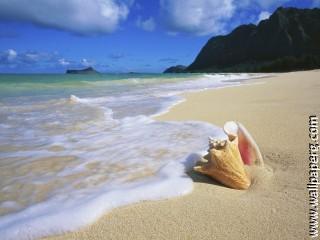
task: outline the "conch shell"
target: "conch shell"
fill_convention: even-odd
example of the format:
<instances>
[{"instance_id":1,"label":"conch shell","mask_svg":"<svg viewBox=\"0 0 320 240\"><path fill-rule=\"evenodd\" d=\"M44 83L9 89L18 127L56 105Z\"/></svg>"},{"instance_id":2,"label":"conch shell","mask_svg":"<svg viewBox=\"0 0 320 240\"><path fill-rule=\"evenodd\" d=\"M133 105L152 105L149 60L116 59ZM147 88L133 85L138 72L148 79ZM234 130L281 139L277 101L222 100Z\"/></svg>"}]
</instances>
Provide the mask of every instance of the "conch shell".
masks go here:
<instances>
[{"instance_id":1,"label":"conch shell","mask_svg":"<svg viewBox=\"0 0 320 240\"><path fill-rule=\"evenodd\" d=\"M227 134L229 139L231 138L232 139L238 137L238 146L241 156L243 162L247 165L257 165L262 166L264 165L262 156L260 150L258 146L251 135L248 131L241 123L233 121L230 121L225 123L224 128L223 128L225 133Z\"/></svg>"},{"instance_id":2,"label":"conch shell","mask_svg":"<svg viewBox=\"0 0 320 240\"><path fill-rule=\"evenodd\" d=\"M251 180L244 167L244 164L258 164L263 165L263 163L260 151L253 139L246 129L239 123L231 121L233 122L227 122L224 126L224 130L228 137L228 140L221 140L209 138L209 145L208 154L200 159L200 165L194 167L195 171L208 175L218 181L229 187L236 189L248 189L251 184Z\"/></svg>"}]
</instances>

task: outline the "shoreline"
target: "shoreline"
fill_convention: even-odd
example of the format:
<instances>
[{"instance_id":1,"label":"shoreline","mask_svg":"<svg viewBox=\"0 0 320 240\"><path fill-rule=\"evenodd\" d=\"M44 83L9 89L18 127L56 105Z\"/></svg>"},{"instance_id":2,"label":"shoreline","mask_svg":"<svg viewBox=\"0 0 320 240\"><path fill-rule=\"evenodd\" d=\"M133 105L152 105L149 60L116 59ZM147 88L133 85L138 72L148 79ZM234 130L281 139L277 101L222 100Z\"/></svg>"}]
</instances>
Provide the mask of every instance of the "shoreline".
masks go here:
<instances>
[{"instance_id":1,"label":"shoreline","mask_svg":"<svg viewBox=\"0 0 320 240\"><path fill-rule=\"evenodd\" d=\"M307 126L307 116L320 111L320 104L316 101L320 87L318 80L320 76L320 70L302 72L281 73L267 78L262 78L265 84L247 84L236 86L181 94L187 100L170 108L168 112L155 117L156 120L171 121L180 121L191 120L208 122L221 127L225 121L236 120L244 124L253 136L261 149L268 171L253 171L254 182L247 192L227 188L206 177L190 172L189 176L194 180L194 191L188 195L157 201L145 201L114 209L106 214L96 222L75 232L46 238L47 239L143 239L251 239L308 239L307 220L307 203L305 183L307 176ZM260 81L262 79L250 79L249 81Z\"/></svg>"},{"instance_id":2,"label":"shoreline","mask_svg":"<svg viewBox=\"0 0 320 240\"><path fill-rule=\"evenodd\" d=\"M166 151L165 148L169 148L171 155L166 157L167 161L175 159L180 161L175 164L164 164L159 171L154 174L150 173L150 177L137 182L118 190L127 189L117 196L111 194L107 191L92 199L90 202L91 207L85 206L89 211L85 211L83 202L72 200L77 198L74 196L66 200L70 206L79 205L73 213L72 208L61 210L55 210L52 206L57 205L64 206L63 201L57 204L49 199L46 201L36 200L40 202L34 208L30 207L24 211L15 212L7 226L3 224L8 218L2 218L0 223L1 227L0 234L7 238L18 228L22 238L27 238L24 233L32 238L36 238L51 234L55 234L61 232L67 232L87 226L100 218L103 214L123 205L131 204L145 200L151 200L166 199L183 195L192 191L193 187L193 180L185 176L185 168L190 169L194 164L192 154L190 156L190 150L201 154L205 152L207 148L207 133L215 134L216 127L204 122L193 122L189 121L184 123L153 121L150 114L143 116L147 122L146 129L148 129L149 124L156 126L143 134L138 138L142 138L152 132L153 136L140 146L145 152L138 157L137 168L143 163L144 155L148 157L149 151L155 153L153 161L156 163L157 157L162 158L159 153ZM184 92L198 92L203 91L205 86L212 89L216 86L221 86L218 88L237 86L251 77L260 77L260 74L242 74L238 75L232 74L219 75L202 75L196 78L189 77L180 82L169 85L174 89L181 89L181 91L169 91L168 94L170 101L160 99L160 104L166 112L169 108L179 103L179 99L185 99L179 96ZM40 159L39 164L32 164L32 169L39 169L46 163L47 172L54 171L55 164L57 159L53 157L42 161ZM101 98L87 98L71 95L69 100L73 104L94 105L94 101ZM131 128L135 133L137 128L131 127L119 135L126 136L127 141L135 146L137 136L129 141ZM39 193L40 197L50 191L50 188L35 185ZM180 150L175 151L174 147L166 144L172 141L178 144L183 141L185 143ZM103 167L96 163L92 166L88 164L88 170L98 171ZM67 181L63 184L62 182L58 188L64 192L61 188L62 187L71 185ZM62 224L54 219L59 219L59 215L64 217L60 217L68 224ZM94 171L91 175L88 171L87 176L92 179L96 176ZM160 147L155 146L150 148L148 142L153 144L158 142ZM82 147L83 153L90 152L90 148ZM22 197L20 202L27 201L29 197ZM29 211L34 213L25 218L25 214ZM159 131L156 130L161 126L168 126ZM86 175L81 177L84 183L87 179ZM188 133L187 135L183 134L184 130L179 127L183 127ZM188 87L184 90L184 82L187 82ZM47 221L47 224L36 224L43 221ZM47 205L43 210L41 214L41 206ZM163 141L158 139L166 139L168 135L168 141ZM92 142L88 142L87 146L92 146ZM79 220L85 215L85 221ZM31 232L27 226L33 226ZM126 179L134 179L137 175ZM178 153L183 150L183 155ZM167 82L163 84L167 87ZM180 158L175 158L178 154ZM86 198L86 193L82 195ZM155 186L148 187L150 184ZM30 169L29 174L33 171ZM160 92L159 96L163 96ZM123 157L119 154L119 158ZM35 211L32 209L40 209ZM161 135L160 138L156 135ZM129 160L129 154L127 154Z\"/></svg>"},{"instance_id":3,"label":"shoreline","mask_svg":"<svg viewBox=\"0 0 320 240\"><path fill-rule=\"evenodd\" d=\"M151 119L162 121L161 118L162 116L167 114L175 107L186 101L187 101L186 95L189 94L195 94L200 93L204 91L216 90L221 89L239 87L249 85L258 84L262 84L265 82L257 81L265 78L269 78L274 76L278 73L271 73L275 75L272 75L268 73L263 74L260 76L251 77L250 74L256 75L259 73L249 73L250 78L241 79L227 80L222 80L223 83L238 83L238 85L227 85L209 88L202 89L188 90L178 94L174 96L177 97L177 100L169 105L160 110L160 111L150 115L148 117L153 118Z\"/></svg>"}]
</instances>

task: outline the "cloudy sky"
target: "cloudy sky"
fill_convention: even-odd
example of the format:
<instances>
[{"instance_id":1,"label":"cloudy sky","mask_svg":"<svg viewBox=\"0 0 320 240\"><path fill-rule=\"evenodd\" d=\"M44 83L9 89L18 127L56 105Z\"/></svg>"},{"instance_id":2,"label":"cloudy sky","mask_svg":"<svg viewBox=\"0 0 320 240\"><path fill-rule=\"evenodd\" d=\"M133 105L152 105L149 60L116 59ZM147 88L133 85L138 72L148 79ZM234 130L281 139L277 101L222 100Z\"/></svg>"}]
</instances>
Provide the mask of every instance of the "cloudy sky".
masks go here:
<instances>
[{"instance_id":1,"label":"cloudy sky","mask_svg":"<svg viewBox=\"0 0 320 240\"><path fill-rule=\"evenodd\" d=\"M187 65L191 63L201 48L210 37L221 34L226 34L239 24L256 23L268 17L279 6L290 6L302 8L320 7L320 0L31 0L0 0L0 72L4 73L9 72L17 73L30 72L55 72L62 73L68 68L81 68L87 66L93 66L101 72L126 72L130 71L147 72L161 72L168 66L180 64Z\"/></svg>"}]
</instances>

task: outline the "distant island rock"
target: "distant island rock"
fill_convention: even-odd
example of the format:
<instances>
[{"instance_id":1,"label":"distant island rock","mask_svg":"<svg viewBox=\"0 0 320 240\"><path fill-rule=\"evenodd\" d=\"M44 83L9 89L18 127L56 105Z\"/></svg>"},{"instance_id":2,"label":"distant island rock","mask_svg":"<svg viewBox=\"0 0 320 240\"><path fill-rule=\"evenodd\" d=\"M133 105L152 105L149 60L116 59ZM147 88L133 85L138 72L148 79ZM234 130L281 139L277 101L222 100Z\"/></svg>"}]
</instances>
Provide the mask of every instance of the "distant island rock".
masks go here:
<instances>
[{"instance_id":1,"label":"distant island rock","mask_svg":"<svg viewBox=\"0 0 320 240\"><path fill-rule=\"evenodd\" d=\"M72 69L70 69L66 70L66 74L96 74L100 73L93 68L93 67L89 67L87 68L78 70Z\"/></svg>"},{"instance_id":2,"label":"distant island rock","mask_svg":"<svg viewBox=\"0 0 320 240\"><path fill-rule=\"evenodd\" d=\"M299 70L304 70L320 68L320 8L308 9L286 8L280 7L271 15L269 19L263 20L257 25L252 24L246 25L242 25L236 28L228 35L212 37L202 49L192 64L185 69L185 72L281 72Z\"/></svg>"},{"instance_id":3,"label":"distant island rock","mask_svg":"<svg viewBox=\"0 0 320 240\"><path fill-rule=\"evenodd\" d=\"M166 73L181 73L185 72L185 71L187 67L182 65L175 65L177 66L173 66L168 68L163 72Z\"/></svg>"}]
</instances>

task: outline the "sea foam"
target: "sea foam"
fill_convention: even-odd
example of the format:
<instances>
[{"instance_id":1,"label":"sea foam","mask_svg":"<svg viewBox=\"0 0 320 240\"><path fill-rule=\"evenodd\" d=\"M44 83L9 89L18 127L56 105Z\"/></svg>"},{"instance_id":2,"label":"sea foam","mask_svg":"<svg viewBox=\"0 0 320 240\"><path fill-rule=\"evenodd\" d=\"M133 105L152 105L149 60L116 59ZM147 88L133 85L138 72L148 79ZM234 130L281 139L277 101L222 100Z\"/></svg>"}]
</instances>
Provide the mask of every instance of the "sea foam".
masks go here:
<instances>
[{"instance_id":1,"label":"sea foam","mask_svg":"<svg viewBox=\"0 0 320 240\"><path fill-rule=\"evenodd\" d=\"M220 87L239 85L242 80L252 77L247 74L208 74L204 75L191 75L184 78L141 78L110 81L84 81L79 86L68 83L68 89L61 82L37 86L37 94L27 92L22 96L4 99L0 107L0 166L3 170L1 174L0 194L5 194L7 199L0 204L0 239L31 239L77 229L96 220L110 209L143 200L152 200L163 199L186 194L192 191L192 179L186 174L202 153L206 152L208 135L225 137L221 129L208 123L191 121L183 122L161 122L153 120L152 116L163 113L174 105L184 101L181 93Z\"/></svg>"},{"instance_id":2,"label":"sea foam","mask_svg":"<svg viewBox=\"0 0 320 240\"><path fill-rule=\"evenodd\" d=\"M58 198L53 198L43 203L34 205L18 213L7 216L0 219L0 234L2 239L29 239L76 229L87 224L91 223L107 211L113 208L143 200L155 200L177 196L186 194L192 191L192 180L185 175L185 168L183 164L171 162L160 169L155 176L140 182L125 185L102 193L98 193L88 196L84 196L81 200L77 199L68 202L62 201Z\"/></svg>"}]
</instances>

